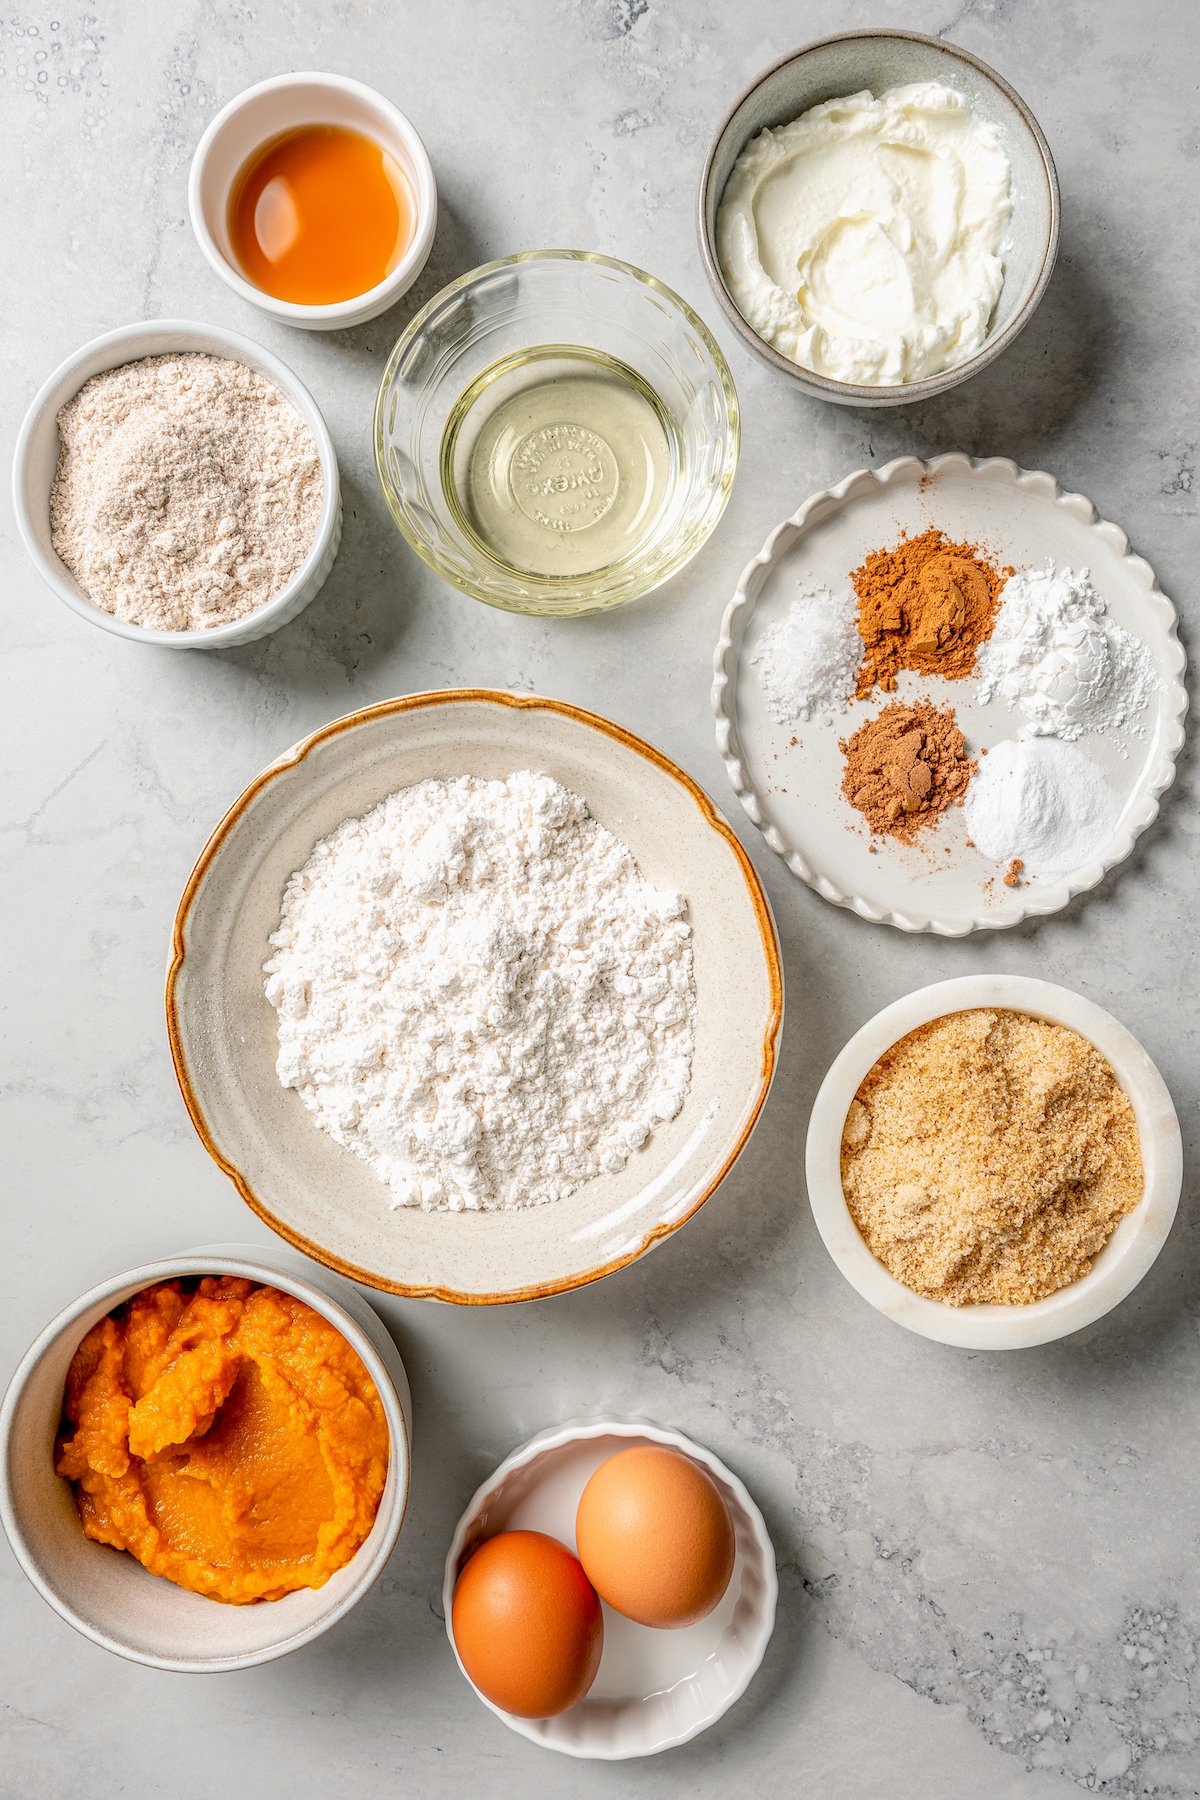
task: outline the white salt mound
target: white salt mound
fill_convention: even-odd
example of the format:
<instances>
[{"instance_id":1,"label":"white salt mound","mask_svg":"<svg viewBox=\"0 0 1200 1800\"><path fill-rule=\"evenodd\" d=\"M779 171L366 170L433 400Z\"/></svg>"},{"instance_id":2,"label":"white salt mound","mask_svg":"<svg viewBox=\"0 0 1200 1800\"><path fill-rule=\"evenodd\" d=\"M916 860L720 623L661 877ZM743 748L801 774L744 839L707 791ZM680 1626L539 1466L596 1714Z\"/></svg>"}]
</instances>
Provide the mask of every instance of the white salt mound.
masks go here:
<instances>
[{"instance_id":1,"label":"white salt mound","mask_svg":"<svg viewBox=\"0 0 1200 1800\"><path fill-rule=\"evenodd\" d=\"M1095 764L1077 747L1052 736L1002 741L989 751L967 789L964 810L968 834L984 856L1002 865L1020 857L1028 875L1059 878L1073 874L1099 858L1114 832L1121 809L1120 801Z\"/></svg>"},{"instance_id":2,"label":"white salt mound","mask_svg":"<svg viewBox=\"0 0 1200 1800\"><path fill-rule=\"evenodd\" d=\"M802 585L782 616L765 631L751 662L761 668L763 688L769 710L775 719L784 724L841 711L853 694L855 673L866 652L857 627L857 599L850 590L836 595L824 584Z\"/></svg>"}]
</instances>

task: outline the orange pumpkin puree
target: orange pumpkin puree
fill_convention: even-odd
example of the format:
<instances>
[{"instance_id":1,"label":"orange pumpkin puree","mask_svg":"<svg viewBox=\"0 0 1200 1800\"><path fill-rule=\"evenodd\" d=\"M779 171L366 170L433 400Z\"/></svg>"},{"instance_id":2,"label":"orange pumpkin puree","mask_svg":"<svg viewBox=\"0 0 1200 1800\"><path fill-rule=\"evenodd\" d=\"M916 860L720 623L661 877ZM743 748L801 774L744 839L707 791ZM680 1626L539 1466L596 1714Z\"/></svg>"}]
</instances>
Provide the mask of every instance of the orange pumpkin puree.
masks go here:
<instances>
[{"instance_id":1,"label":"orange pumpkin puree","mask_svg":"<svg viewBox=\"0 0 1200 1800\"><path fill-rule=\"evenodd\" d=\"M297 1297L236 1277L208 1277L196 1282L167 1281L145 1289L90 1330L73 1357L65 1387L57 1472L71 1482L84 1531L88 1538L130 1552L149 1570L195 1592L234 1604L276 1599L298 1588L318 1588L351 1558L371 1529L383 1489L388 1461L388 1428L379 1395L360 1358L328 1321Z\"/></svg>"}]
</instances>

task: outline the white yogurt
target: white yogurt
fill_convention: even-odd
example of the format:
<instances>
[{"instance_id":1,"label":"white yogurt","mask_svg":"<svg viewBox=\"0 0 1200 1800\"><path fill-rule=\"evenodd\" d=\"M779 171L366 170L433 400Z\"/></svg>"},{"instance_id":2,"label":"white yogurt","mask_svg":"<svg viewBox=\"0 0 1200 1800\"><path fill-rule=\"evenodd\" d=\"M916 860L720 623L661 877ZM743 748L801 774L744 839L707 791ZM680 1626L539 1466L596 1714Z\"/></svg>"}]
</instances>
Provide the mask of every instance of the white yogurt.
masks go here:
<instances>
[{"instance_id":1,"label":"white yogurt","mask_svg":"<svg viewBox=\"0 0 1200 1800\"><path fill-rule=\"evenodd\" d=\"M1010 166L994 129L973 114L964 96L938 83L921 83L824 102L785 126L763 130L739 156L725 188L717 220L717 250L729 292L750 326L791 361L835 380L883 387L920 379L960 363L983 345L1003 280L1001 249L1011 210Z\"/></svg>"}]
</instances>

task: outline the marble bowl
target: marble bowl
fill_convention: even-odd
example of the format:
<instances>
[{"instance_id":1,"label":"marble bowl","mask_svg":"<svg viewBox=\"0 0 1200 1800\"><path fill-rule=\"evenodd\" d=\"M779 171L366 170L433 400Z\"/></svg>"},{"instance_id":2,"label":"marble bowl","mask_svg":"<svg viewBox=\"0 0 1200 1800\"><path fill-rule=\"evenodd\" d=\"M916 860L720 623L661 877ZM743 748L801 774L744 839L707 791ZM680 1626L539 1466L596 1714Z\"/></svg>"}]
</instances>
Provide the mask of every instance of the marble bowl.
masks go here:
<instances>
[{"instance_id":1,"label":"marble bowl","mask_svg":"<svg viewBox=\"0 0 1200 1800\"><path fill-rule=\"evenodd\" d=\"M274 76L236 95L211 121L195 150L189 178L188 201L193 232L208 263L235 293L267 314L296 328L321 331L340 329L370 321L394 305L416 281L431 253L437 222L437 188L430 159L415 126L387 98L359 81L328 73L302 72ZM359 295L323 305L296 304L269 294L249 280L239 267L229 235L228 208L232 189L247 160L270 139L302 127L326 124L354 129L383 147L399 166L411 191L414 212L413 237L397 263L379 284Z\"/></svg>"},{"instance_id":2,"label":"marble bowl","mask_svg":"<svg viewBox=\"0 0 1200 1800\"><path fill-rule=\"evenodd\" d=\"M259 1217L294 1246L343 1274L390 1293L469 1304L535 1299L575 1288L627 1265L677 1230L717 1188L749 1139L772 1082L782 1018L782 978L775 930L763 889L734 833L694 782L657 750L605 719L551 699L469 689L405 696L338 719L278 757L233 804L202 852L178 907L167 987L168 1029L177 1076L194 1125L210 1153ZM618 1173L595 1176L565 1199L515 1211L428 1211L388 1205L388 1192L366 1164L319 1129L297 1094L277 1081L277 1016L263 994L263 970L286 882L322 838L348 817L359 816L394 791L424 779L465 774L500 779L521 768L545 772L584 797L595 817L628 844L648 881L685 893L693 932L697 1040L690 1087L677 1118L659 1127Z\"/></svg>"},{"instance_id":3,"label":"marble bowl","mask_svg":"<svg viewBox=\"0 0 1200 1800\"><path fill-rule=\"evenodd\" d=\"M223 649L257 640L292 622L317 595L331 571L340 544L342 516L338 467L334 446L323 416L308 390L282 361L253 341L223 327L178 320L154 320L118 328L92 340L68 358L48 377L31 403L18 434L13 467L13 504L21 540L43 581L74 613L113 635L138 643L177 649ZM283 588L258 609L234 622L203 629L179 631L154 630L119 618L94 604L55 552L51 538L49 502L60 450L57 413L92 376L142 358L175 353L200 353L245 363L262 374L286 395L311 430L321 463L323 482L321 513L309 553Z\"/></svg>"},{"instance_id":4,"label":"marble bowl","mask_svg":"<svg viewBox=\"0 0 1200 1800\"><path fill-rule=\"evenodd\" d=\"M1162 1249L1175 1218L1183 1180L1180 1127L1170 1095L1154 1063L1132 1034L1106 1011L1073 991L1042 980L994 974L953 979L921 988L882 1010L851 1038L826 1074L813 1108L807 1137L806 1174L810 1205L825 1246L846 1279L876 1309L905 1328L944 1344L983 1350L1019 1349L1049 1343L1094 1323L1121 1302L1144 1277ZM878 1059L907 1034L946 1014L976 1008L999 1008L1019 1011L1069 1027L1091 1042L1108 1061L1134 1109L1146 1182L1141 1202L1123 1218L1086 1276L1042 1299L1027 1305L974 1305L955 1307L921 1296L895 1279L867 1248L846 1205L840 1177L840 1146L845 1119L858 1088Z\"/></svg>"},{"instance_id":5,"label":"marble bowl","mask_svg":"<svg viewBox=\"0 0 1200 1800\"><path fill-rule=\"evenodd\" d=\"M708 279L728 320L755 353L809 394L838 404L871 407L897 406L929 398L960 384L990 364L1027 324L1042 299L1052 273L1059 244L1059 192L1053 157L1040 127L1021 97L987 64L960 47L912 32L863 30L818 40L780 60L754 80L734 102L712 140L700 179L698 214L699 244ZM1007 153L1012 171L1013 210L1003 249L1004 281L986 341L973 356L953 367L914 382L885 386L839 382L799 366L770 345L746 322L727 289L716 249L716 217L727 181L740 152L764 127L786 124L822 101L869 89L874 95L891 86L935 80L964 94L976 115L994 127Z\"/></svg>"},{"instance_id":6,"label":"marble bowl","mask_svg":"<svg viewBox=\"0 0 1200 1800\"><path fill-rule=\"evenodd\" d=\"M455 1649L451 1620L455 1584L472 1551L485 1539L507 1529L539 1529L574 1549L574 1523L580 1495L594 1469L619 1450L648 1443L682 1450L710 1474L726 1501L735 1530L736 1562L725 1597L708 1617L683 1630L657 1630L638 1625L604 1606L604 1650L596 1680L588 1695L569 1711L549 1719L533 1720L507 1713L474 1689L483 1704L510 1728L539 1745L578 1758L616 1760L648 1755L688 1742L722 1717L745 1691L761 1663L773 1631L778 1590L774 1552L761 1513L742 1482L714 1454L677 1431L641 1420L602 1416L575 1420L545 1431L511 1454L476 1492L458 1523L446 1558L443 1597L447 1633L461 1672L470 1681Z\"/></svg>"},{"instance_id":7,"label":"marble bowl","mask_svg":"<svg viewBox=\"0 0 1200 1800\"><path fill-rule=\"evenodd\" d=\"M185 1673L224 1672L259 1665L299 1648L327 1631L357 1604L382 1572L402 1528L411 1478L411 1396L398 1350L380 1319L348 1282L313 1268L305 1259L282 1246L223 1244L199 1247L113 1276L74 1300L45 1327L19 1364L0 1408L0 1519L21 1567L45 1600L70 1624L94 1642L134 1662ZM175 1277L219 1274L241 1276L295 1294L331 1322L362 1359L379 1393L389 1426L390 1456L386 1483L372 1530L352 1559L317 1590L299 1590L275 1601L231 1606L188 1591L146 1570L134 1557L84 1537L69 1485L54 1472L53 1455L67 1369L82 1338L104 1316L150 1284Z\"/></svg>"}]
</instances>

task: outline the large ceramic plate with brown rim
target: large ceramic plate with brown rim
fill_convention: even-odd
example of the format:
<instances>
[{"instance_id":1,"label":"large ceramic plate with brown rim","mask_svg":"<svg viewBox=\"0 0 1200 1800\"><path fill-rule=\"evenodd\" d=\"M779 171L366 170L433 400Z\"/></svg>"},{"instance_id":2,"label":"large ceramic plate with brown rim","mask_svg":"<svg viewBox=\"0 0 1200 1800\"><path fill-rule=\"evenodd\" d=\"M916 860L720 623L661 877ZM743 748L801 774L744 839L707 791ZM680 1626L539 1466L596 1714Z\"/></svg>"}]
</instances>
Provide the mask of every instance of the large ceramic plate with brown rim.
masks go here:
<instances>
[{"instance_id":1,"label":"large ceramic plate with brown rim","mask_svg":"<svg viewBox=\"0 0 1200 1800\"><path fill-rule=\"evenodd\" d=\"M782 1020L782 976L774 926L761 885L734 834L696 784L662 754L610 721L560 702L490 690L454 690L403 697L339 718L278 757L235 801L204 847L178 906L166 992L169 1036L182 1094L201 1140L253 1210L284 1239L331 1268L386 1292L472 1304L531 1299L569 1290L628 1265L683 1224L717 1188L750 1137L772 1081ZM389 1208L386 1191L366 1165L318 1130L296 1093L280 1087L275 1071L277 1019L263 992L262 970L287 878L342 819L365 812L390 792L423 779L468 773L498 779L522 767L546 772L583 796L597 819L628 844L649 881L685 892L694 936L697 1025L691 1087L678 1117L653 1135L617 1175L596 1177L565 1200L513 1213L451 1213Z\"/></svg>"}]
</instances>

